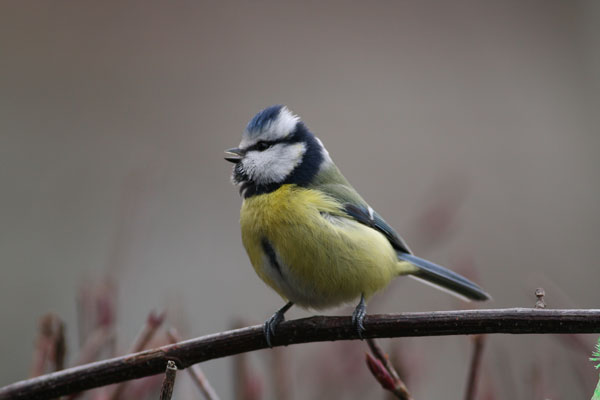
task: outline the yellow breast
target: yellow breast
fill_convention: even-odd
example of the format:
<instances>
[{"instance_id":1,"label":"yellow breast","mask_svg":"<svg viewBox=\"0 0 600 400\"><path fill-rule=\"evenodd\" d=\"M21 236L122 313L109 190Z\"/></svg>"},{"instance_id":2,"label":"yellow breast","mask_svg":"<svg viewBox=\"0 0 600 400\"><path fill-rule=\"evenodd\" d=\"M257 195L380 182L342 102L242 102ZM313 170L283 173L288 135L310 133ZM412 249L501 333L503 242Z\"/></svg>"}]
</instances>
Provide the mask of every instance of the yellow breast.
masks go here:
<instances>
[{"instance_id":1,"label":"yellow breast","mask_svg":"<svg viewBox=\"0 0 600 400\"><path fill-rule=\"evenodd\" d=\"M292 185L285 185L271 193L254 196L244 200L241 211L242 240L257 274L284 298L307 308L320 309L351 301L363 294L367 296L384 287L396 274L397 264L396 253L385 237L377 231L346 217L335 200L321 192ZM274 250L270 256L265 251L265 244Z\"/></svg>"}]
</instances>

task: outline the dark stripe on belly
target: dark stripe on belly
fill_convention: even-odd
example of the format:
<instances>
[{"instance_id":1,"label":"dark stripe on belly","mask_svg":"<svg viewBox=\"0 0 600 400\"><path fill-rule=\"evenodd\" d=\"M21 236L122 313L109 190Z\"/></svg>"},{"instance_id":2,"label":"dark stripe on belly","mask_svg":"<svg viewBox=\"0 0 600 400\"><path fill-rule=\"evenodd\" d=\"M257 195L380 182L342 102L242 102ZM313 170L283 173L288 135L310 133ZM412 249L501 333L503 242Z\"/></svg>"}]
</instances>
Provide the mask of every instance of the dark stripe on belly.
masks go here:
<instances>
[{"instance_id":1,"label":"dark stripe on belly","mask_svg":"<svg viewBox=\"0 0 600 400\"><path fill-rule=\"evenodd\" d=\"M281 268L277 260L276 254L273 248L269 242L266 238L263 238L261 242L261 243L263 250L267 256L272 267L277 270L278 273L283 277L282 273Z\"/></svg>"}]
</instances>

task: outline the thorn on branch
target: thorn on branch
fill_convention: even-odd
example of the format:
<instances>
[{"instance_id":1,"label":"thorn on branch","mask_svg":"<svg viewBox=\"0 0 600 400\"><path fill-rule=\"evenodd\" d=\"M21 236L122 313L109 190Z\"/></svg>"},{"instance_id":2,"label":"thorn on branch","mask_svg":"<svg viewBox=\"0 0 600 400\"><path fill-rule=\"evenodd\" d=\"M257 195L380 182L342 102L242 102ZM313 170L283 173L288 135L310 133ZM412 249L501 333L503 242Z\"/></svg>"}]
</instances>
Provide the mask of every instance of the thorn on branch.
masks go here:
<instances>
[{"instance_id":1,"label":"thorn on branch","mask_svg":"<svg viewBox=\"0 0 600 400\"><path fill-rule=\"evenodd\" d=\"M174 361L169 360L166 367L165 376L162 386L160 396L160 400L169 400L171 399L174 387L177 369L176 365Z\"/></svg>"},{"instance_id":2,"label":"thorn on branch","mask_svg":"<svg viewBox=\"0 0 600 400\"><path fill-rule=\"evenodd\" d=\"M546 308L546 305L544 297L545 296L545 292L543 288L537 288L535 292L535 296L537 297L537 302L536 300L535 308L542 309Z\"/></svg>"},{"instance_id":3,"label":"thorn on branch","mask_svg":"<svg viewBox=\"0 0 600 400\"><path fill-rule=\"evenodd\" d=\"M195 364L190 367L187 370L192 380L198 388L203 395L205 399L210 400L219 400L218 396L203 372L199 365ZM175 328L168 329L167 335L170 343L174 344L181 341L181 337Z\"/></svg>"},{"instance_id":4,"label":"thorn on branch","mask_svg":"<svg viewBox=\"0 0 600 400\"><path fill-rule=\"evenodd\" d=\"M366 352L366 361L370 371L372 374L385 390L387 390L394 394L398 399L405 400L413 400L406 386L391 363L388 357L374 339L366 339L369 347L374 356Z\"/></svg>"}]
</instances>

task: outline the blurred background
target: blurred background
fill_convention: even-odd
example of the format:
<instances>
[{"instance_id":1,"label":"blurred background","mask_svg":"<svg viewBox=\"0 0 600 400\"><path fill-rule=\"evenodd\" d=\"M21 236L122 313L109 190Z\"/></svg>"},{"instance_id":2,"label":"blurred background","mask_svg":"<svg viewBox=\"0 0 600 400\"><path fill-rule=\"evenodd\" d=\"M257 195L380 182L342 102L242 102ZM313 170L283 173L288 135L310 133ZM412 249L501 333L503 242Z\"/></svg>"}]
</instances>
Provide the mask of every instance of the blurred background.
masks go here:
<instances>
[{"instance_id":1,"label":"blurred background","mask_svg":"<svg viewBox=\"0 0 600 400\"><path fill-rule=\"evenodd\" d=\"M260 109L279 102L290 106L324 142L338 166L373 207L403 235L416 253L452 268L481 283L495 298L486 307L532 307L535 287L544 286L549 307L598 308L600 213L600 3L596 1L414 1L288 3L284 2L112 1L3 2L0 8L0 318L2 326L0 386L34 374L40 318L50 311L64 321L67 367L80 361L91 329L104 324L114 330L94 357L101 358L127 351L151 310L166 310L165 327L176 327L185 338L226 330L237 324L261 323L284 303L257 278L242 247L238 222L241 200L229 180L231 165L223 160L223 149L237 145L246 122ZM364 342L306 344L250 354L240 362L231 358L209 361L201 366L221 398L232 398L236 389L259 398L385 398L364 364ZM598 374L588 362L595 336L498 336L487 337L479 390L483 399L582 398L591 395ZM467 336L381 341L403 367L408 386L415 398L462 398L473 344ZM398 279L368 307L371 314L470 307L412 280ZM191 383L182 377L177 384L180 398L198 398ZM312 313L293 308L288 318L308 317ZM349 315L352 306L329 312ZM283 371L284 377L273 378L273 371Z\"/></svg>"}]
</instances>

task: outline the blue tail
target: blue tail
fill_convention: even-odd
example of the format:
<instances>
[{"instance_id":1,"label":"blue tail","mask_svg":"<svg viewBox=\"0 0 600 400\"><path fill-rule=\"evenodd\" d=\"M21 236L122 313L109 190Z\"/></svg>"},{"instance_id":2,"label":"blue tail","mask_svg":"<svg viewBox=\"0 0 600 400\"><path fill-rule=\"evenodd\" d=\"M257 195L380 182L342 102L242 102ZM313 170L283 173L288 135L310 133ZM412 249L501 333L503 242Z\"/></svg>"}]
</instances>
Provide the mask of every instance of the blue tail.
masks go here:
<instances>
[{"instance_id":1,"label":"blue tail","mask_svg":"<svg viewBox=\"0 0 600 400\"><path fill-rule=\"evenodd\" d=\"M443 267L426 260L407 253L398 252L398 259L406 261L420 269L415 273L410 275L415 278L431 284L443 290L448 290L453 294L468 300L482 301L491 299L490 295L477 285L458 274Z\"/></svg>"}]
</instances>

